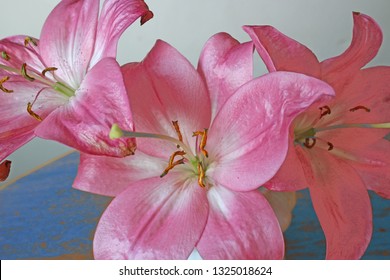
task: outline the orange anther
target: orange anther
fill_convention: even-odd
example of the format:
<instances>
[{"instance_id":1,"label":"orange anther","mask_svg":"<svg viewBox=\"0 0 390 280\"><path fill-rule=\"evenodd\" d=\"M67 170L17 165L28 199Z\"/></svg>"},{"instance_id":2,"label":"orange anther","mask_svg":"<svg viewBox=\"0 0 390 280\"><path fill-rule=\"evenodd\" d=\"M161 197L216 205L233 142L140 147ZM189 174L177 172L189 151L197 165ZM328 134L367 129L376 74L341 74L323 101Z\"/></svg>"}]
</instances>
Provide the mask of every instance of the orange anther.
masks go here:
<instances>
[{"instance_id":1,"label":"orange anther","mask_svg":"<svg viewBox=\"0 0 390 280\"><path fill-rule=\"evenodd\" d=\"M364 106L358 105L360 106L357 106L353 108L352 108L348 111L353 112L360 109L367 111L365 112L369 112L372 111L368 108Z\"/></svg>"}]
</instances>

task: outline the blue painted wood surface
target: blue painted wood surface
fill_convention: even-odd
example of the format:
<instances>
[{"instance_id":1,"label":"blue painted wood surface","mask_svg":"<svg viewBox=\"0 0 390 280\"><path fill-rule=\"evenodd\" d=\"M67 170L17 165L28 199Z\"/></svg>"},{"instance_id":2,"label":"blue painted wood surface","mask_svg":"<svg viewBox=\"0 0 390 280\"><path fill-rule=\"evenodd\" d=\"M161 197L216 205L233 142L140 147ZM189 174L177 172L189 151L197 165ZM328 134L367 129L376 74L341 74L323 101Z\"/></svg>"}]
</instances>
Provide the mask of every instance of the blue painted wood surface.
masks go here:
<instances>
[{"instance_id":1,"label":"blue painted wood surface","mask_svg":"<svg viewBox=\"0 0 390 280\"><path fill-rule=\"evenodd\" d=\"M94 231L100 216L111 199L106 197L91 194L72 189L71 185L76 173L79 157L77 153L72 153L24 177L0 191L0 259L92 259L92 242ZM298 197L297 205L293 213L293 222L285 234L287 259L323 259L325 255L325 243L323 234L311 204L308 191L300 191ZM373 206L374 218L374 227L372 241L363 259L390 259L390 202L370 192Z\"/></svg>"}]
</instances>

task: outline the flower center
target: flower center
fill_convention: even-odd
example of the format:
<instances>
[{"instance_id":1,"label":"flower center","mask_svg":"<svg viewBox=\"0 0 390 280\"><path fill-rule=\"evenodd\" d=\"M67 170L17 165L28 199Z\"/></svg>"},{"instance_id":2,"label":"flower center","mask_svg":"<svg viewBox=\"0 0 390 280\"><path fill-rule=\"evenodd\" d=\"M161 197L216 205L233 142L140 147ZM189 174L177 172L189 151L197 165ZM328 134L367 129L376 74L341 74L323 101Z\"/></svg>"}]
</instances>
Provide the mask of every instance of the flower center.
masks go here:
<instances>
[{"instance_id":1,"label":"flower center","mask_svg":"<svg viewBox=\"0 0 390 280\"><path fill-rule=\"evenodd\" d=\"M40 71L30 67L23 61L19 67L15 69L15 65L21 62L13 63L13 59L18 59L9 54L5 51L0 51L2 63L0 63L0 68L14 75L20 76L29 82L39 84L40 90L35 95L35 99L27 103L27 111L31 116L40 121L43 119L40 116L34 112L32 108L39 96L44 90L51 89L65 97L69 98L75 95L75 89L74 89L61 80L55 75L56 67L47 67ZM34 38L26 37L24 43L25 48L39 59L40 57L36 50L38 43ZM6 84L10 79L12 82L12 76L0 77L0 90L9 94L13 93L13 89L6 86ZM51 77L47 77L47 73L51 73Z\"/></svg>"},{"instance_id":2,"label":"flower center","mask_svg":"<svg viewBox=\"0 0 390 280\"><path fill-rule=\"evenodd\" d=\"M349 128L390 128L390 123L377 123L373 124L363 123L341 124L318 127L315 127L318 121L332 114L331 108L326 105L319 108L320 112L320 117L315 122L308 126L303 124L298 124L294 129L294 143L302 146L306 148L311 149L316 146L323 148L326 148L329 152L335 148L333 143L327 141L321 138L319 138L317 133L324 131L328 131L336 129ZM365 113L369 113L372 111L368 107L359 105L350 109L349 108L349 112L364 111Z\"/></svg>"},{"instance_id":3,"label":"flower center","mask_svg":"<svg viewBox=\"0 0 390 280\"><path fill-rule=\"evenodd\" d=\"M123 131L115 124L111 127L110 138L112 139L116 139L123 136L132 137L141 137L163 139L175 143L178 150L174 151L169 158L167 167L165 168L160 176L161 178L165 176L173 169L177 166L185 164L189 165L194 174L196 174L199 186L206 189L207 181L206 171L209 165L208 158L208 152L206 149L208 128L201 131L194 131L192 136L197 138L196 139L195 155L192 151L184 142L178 121L172 121L173 127L177 135L177 139L166 135L153 134L147 133Z\"/></svg>"}]
</instances>

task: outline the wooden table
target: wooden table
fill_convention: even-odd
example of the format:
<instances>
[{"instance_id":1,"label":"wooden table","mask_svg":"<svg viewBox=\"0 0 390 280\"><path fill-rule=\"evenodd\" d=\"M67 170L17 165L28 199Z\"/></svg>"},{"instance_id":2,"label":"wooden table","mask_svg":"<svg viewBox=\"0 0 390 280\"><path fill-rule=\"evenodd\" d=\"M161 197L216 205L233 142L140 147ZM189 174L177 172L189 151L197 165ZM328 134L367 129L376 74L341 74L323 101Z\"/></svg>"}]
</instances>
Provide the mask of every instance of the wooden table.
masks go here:
<instances>
[{"instance_id":1,"label":"wooden table","mask_svg":"<svg viewBox=\"0 0 390 280\"><path fill-rule=\"evenodd\" d=\"M76 173L79 157L77 153L72 153L47 165L0 190L0 259L92 259L92 241L95 228L102 213L111 200L111 198L91 194L72 189L71 185ZM325 243L323 234L311 204L308 191L300 191L298 201L293 213L293 222L285 234L287 259L323 259L325 255ZM370 192L374 215L374 227L372 240L368 249L362 259L390 259L390 202Z\"/></svg>"}]
</instances>

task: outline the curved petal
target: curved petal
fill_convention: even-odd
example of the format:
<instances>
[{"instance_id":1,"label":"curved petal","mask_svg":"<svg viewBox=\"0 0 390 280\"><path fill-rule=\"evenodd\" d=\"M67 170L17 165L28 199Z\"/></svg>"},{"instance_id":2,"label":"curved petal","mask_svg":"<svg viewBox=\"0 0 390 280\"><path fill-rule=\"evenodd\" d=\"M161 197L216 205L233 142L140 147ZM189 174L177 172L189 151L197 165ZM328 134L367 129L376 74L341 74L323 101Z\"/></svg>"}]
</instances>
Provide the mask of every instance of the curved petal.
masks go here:
<instances>
[{"instance_id":1,"label":"curved petal","mask_svg":"<svg viewBox=\"0 0 390 280\"><path fill-rule=\"evenodd\" d=\"M149 11L148 7L143 0L106 0L103 5L98 24L95 46L94 52L89 68L93 67L99 60L105 57L116 57L117 44L122 33L137 19L141 16L141 23L145 22L153 17L153 13Z\"/></svg>"},{"instance_id":2,"label":"curved petal","mask_svg":"<svg viewBox=\"0 0 390 280\"><path fill-rule=\"evenodd\" d=\"M39 49L42 57L47 67L54 67L58 68L55 74L69 85L76 89L79 87L87 69L93 52L96 33L98 13L99 9L99 1L67 0L62 0L52 11L45 22L41 32Z\"/></svg>"},{"instance_id":3,"label":"curved petal","mask_svg":"<svg viewBox=\"0 0 390 280\"><path fill-rule=\"evenodd\" d=\"M133 113L136 131L167 135L178 138L171 121L178 121L184 141L190 148L195 147L196 137L192 137L193 132L209 127L211 115L210 100L203 82L199 75L190 62L175 49L159 39L141 64L130 64L123 67L125 83ZM137 145L137 149L151 155L167 159L177 149L176 144L165 141L153 139L146 139Z\"/></svg>"},{"instance_id":4,"label":"curved petal","mask_svg":"<svg viewBox=\"0 0 390 280\"><path fill-rule=\"evenodd\" d=\"M194 182L180 180L175 176L165 176L167 177L145 180L131 185L115 199L107 208L100 220L95 234L93 246L95 259L187 259L193 250L202 233L206 222L208 210L206 192Z\"/></svg>"},{"instance_id":5,"label":"curved petal","mask_svg":"<svg viewBox=\"0 0 390 280\"><path fill-rule=\"evenodd\" d=\"M372 232L372 213L370 201L368 194L363 182L354 169L343 161L331 156L327 151L322 151L317 148L316 153L312 153L311 159L316 180L311 182L310 193L313 205L326 238L326 259L359 259L365 251L370 241Z\"/></svg>"},{"instance_id":6,"label":"curved petal","mask_svg":"<svg viewBox=\"0 0 390 280\"><path fill-rule=\"evenodd\" d=\"M251 190L257 188L273 177L283 162L286 156L289 142L289 127L293 119L315 101L328 99L334 95L332 88L322 81L301 74L278 71L253 80L240 88L225 104L215 119L209 131L207 148L212 161L217 163L206 172L221 184L235 190Z\"/></svg>"},{"instance_id":7,"label":"curved petal","mask_svg":"<svg viewBox=\"0 0 390 280\"><path fill-rule=\"evenodd\" d=\"M44 85L38 82L30 82L18 75L10 76L10 80L4 83L5 88L14 91L10 93L0 92L0 109L2 116L0 120L0 160L4 159L20 147L34 138L34 129L42 123L27 112L27 103L33 103L32 108L33 112L43 119L47 117L56 108L65 104L66 100ZM2 75L3 71L0 71L0 75ZM35 98L39 92L39 97Z\"/></svg>"},{"instance_id":8,"label":"curved petal","mask_svg":"<svg viewBox=\"0 0 390 280\"><path fill-rule=\"evenodd\" d=\"M200 255L206 259L282 259L284 255L284 244L282 232L277 219L271 207L265 198L259 191L243 192L234 192L220 186L213 186L208 193L208 198L210 206L209 215L205 229L197 246Z\"/></svg>"},{"instance_id":9,"label":"curved petal","mask_svg":"<svg viewBox=\"0 0 390 280\"><path fill-rule=\"evenodd\" d=\"M5 181L8 177L10 172L11 166L11 161L7 160L4 160L0 165L0 181Z\"/></svg>"},{"instance_id":10,"label":"curved petal","mask_svg":"<svg viewBox=\"0 0 390 280\"><path fill-rule=\"evenodd\" d=\"M339 56L325 60L321 64L322 74L324 78L331 83L334 81L344 81L348 80L348 76L352 73L352 74L363 67L375 57L381 45L383 39L382 32L378 24L370 17L361 13L353 12L353 19L354 23L352 40L348 49ZM345 78L340 79L340 76L345 76Z\"/></svg>"},{"instance_id":11,"label":"curved petal","mask_svg":"<svg viewBox=\"0 0 390 280\"><path fill-rule=\"evenodd\" d=\"M149 156L138 150L134 155L130 157L120 158L90 155L82 153L80 157L80 163L78 169L77 175L73 183L73 187L80 190L102 195L111 196L116 196L124 190L129 185L148 178L159 177L164 169L166 168L166 162L157 158ZM142 139L137 140L142 142Z\"/></svg>"},{"instance_id":12,"label":"curved petal","mask_svg":"<svg viewBox=\"0 0 390 280\"><path fill-rule=\"evenodd\" d=\"M320 65L314 53L306 47L298 42L288 37L280 32L272 26L244 26L243 28L249 35L255 44L255 48L266 65L269 72L280 71L288 71L300 73L319 78L321 74Z\"/></svg>"},{"instance_id":13,"label":"curved petal","mask_svg":"<svg viewBox=\"0 0 390 280\"><path fill-rule=\"evenodd\" d=\"M296 204L297 198L296 192L285 192L271 191L261 187L261 191L265 197L275 213L280 225L282 231L285 232L288 228L291 223L292 219L292 212Z\"/></svg>"},{"instance_id":14,"label":"curved petal","mask_svg":"<svg viewBox=\"0 0 390 280\"><path fill-rule=\"evenodd\" d=\"M84 152L99 155L107 155L121 157L133 154L135 144L133 139L120 139L110 140L109 135L112 124L116 123L122 128L128 130L132 130L132 117L128 102L127 96L119 66L115 60L111 58L105 58L89 71L86 76L75 97L70 98L69 103L59 108L47 117L35 131L37 136L47 139L55 140Z\"/></svg>"},{"instance_id":15,"label":"curved petal","mask_svg":"<svg viewBox=\"0 0 390 280\"><path fill-rule=\"evenodd\" d=\"M224 103L240 86L253 79L253 44L248 42L241 44L227 33L218 33L210 38L206 43L199 58L198 70L203 78L206 82L210 96L212 108L212 116L214 117Z\"/></svg>"},{"instance_id":16,"label":"curved petal","mask_svg":"<svg viewBox=\"0 0 390 280\"><path fill-rule=\"evenodd\" d=\"M308 183L303 167L303 164L306 168L306 170L310 170L310 163L303 152L301 147L295 145L290 136L290 144L289 142L286 158L281 167L270 181L266 182L263 186L270 190L275 191L297 191L308 187Z\"/></svg>"},{"instance_id":17,"label":"curved petal","mask_svg":"<svg viewBox=\"0 0 390 280\"><path fill-rule=\"evenodd\" d=\"M365 162L354 162L353 166L363 180L367 188L374 191L385 198L390 199L390 142L385 139L381 139L374 143L359 151L359 157L367 159Z\"/></svg>"}]
</instances>

